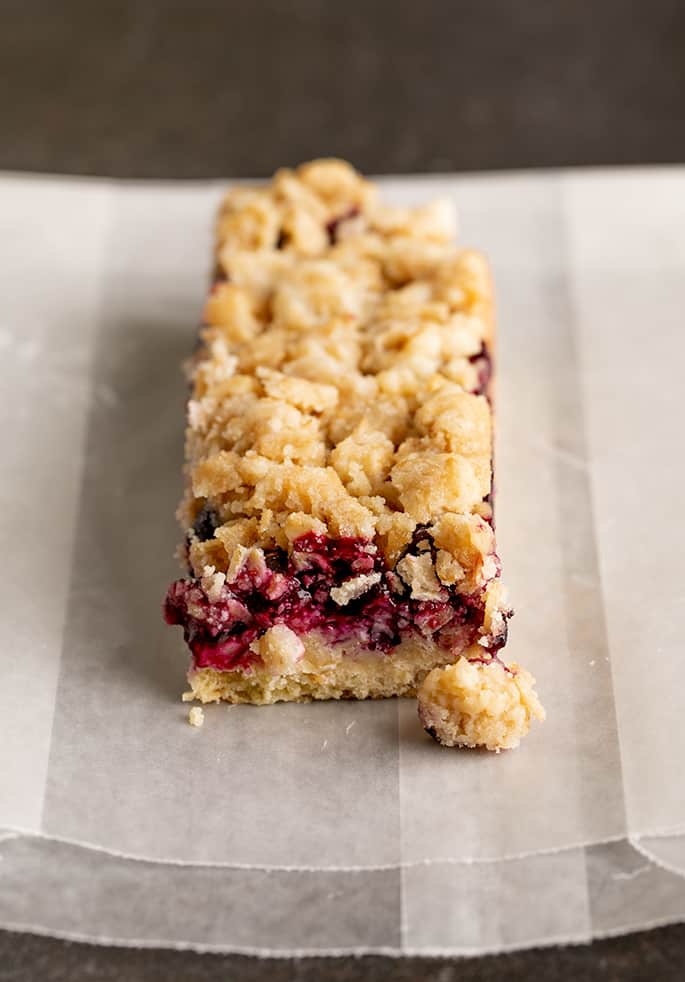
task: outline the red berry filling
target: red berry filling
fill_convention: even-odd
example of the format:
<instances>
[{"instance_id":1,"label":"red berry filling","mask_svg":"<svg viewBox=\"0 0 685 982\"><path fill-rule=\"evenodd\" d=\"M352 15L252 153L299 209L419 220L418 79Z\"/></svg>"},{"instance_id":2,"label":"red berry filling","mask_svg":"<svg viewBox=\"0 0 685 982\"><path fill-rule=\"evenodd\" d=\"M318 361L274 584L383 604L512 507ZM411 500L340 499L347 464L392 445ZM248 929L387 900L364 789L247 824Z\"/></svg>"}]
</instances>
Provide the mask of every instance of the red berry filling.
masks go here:
<instances>
[{"instance_id":1,"label":"red berry filling","mask_svg":"<svg viewBox=\"0 0 685 982\"><path fill-rule=\"evenodd\" d=\"M217 600L210 602L197 579L180 579L170 586L164 605L166 623L181 625L196 666L223 669L246 668L257 659L249 645L274 624L284 624L300 635L315 629L332 642L355 640L368 649L390 652L410 633L430 637L447 649L459 650L474 641L483 619L484 605L480 595L464 596L445 588L446 600L430 601L412 599L397 576L390 571L372 543L358 538L331 539L311 533L297 539L289 556L281 550L265 554L263 563L246 562L233 583L224 585ZM330 597L331 589L355 577L372 573L380 574L380 581L342 607Z\"/></svg>"},{"instance_id":2,"label":"red berry filling","mask_svg":"<svg viewBox=\"0 0 685 982\"><path fill-rule=\"evenodd\" d=\"M478 384L473 394L484 395L488 396L488 391L492 376L493 369L492 360L486 345L483 344L480 351L469 359L471 363L476 367L478 374Z\"/></svg>"}]
</instances>

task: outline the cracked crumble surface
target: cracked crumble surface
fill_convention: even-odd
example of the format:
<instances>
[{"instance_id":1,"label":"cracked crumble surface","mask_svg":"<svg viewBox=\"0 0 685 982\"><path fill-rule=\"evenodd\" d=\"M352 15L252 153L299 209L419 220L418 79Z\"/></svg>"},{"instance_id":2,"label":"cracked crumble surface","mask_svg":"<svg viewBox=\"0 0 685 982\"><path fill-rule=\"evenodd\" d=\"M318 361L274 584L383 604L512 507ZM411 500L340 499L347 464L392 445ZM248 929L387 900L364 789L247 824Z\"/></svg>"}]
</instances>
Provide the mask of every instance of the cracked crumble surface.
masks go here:
<instances>
[{"instance_id":1,"label":"cracked crumble surface","mask_svg":"<svg viewBox=\"0 0 685 982\"><path fill-rule=\"evenodd\" d=\"M310 532L335 537L360 537L374 541L391 569L404 554L418 527L428 526L440 547L432 569L423 561L405 560L404 581L417 591L438 596L441 585L472 593L496 575L488 496L491 488L491 412L486 398L480 393L478 358L492 337L492 306L488 267L481 255L456 247L451 205L443 200L409 210L379 203L375 187L343 161L321 160L278 172L265 187L238 187L226 194L217 224L218 277L206 306L202 346L191 367L193 391L188 410L188 491L179 513L188 535L188 563L194 576L203 578L205 566L226 574L241 547L290 550L294 540Z\"/></svg>"}]
</instances>

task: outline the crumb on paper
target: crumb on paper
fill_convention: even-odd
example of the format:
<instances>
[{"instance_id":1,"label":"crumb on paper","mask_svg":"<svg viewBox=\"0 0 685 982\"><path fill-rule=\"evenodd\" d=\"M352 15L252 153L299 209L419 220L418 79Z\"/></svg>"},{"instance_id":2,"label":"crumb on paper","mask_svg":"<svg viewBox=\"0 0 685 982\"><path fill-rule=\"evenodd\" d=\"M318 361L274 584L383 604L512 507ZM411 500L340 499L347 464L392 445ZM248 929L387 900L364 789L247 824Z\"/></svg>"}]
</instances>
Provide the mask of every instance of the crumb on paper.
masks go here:
<instances>
[{"instance_id":1,"label":"crumb on paper","mask_svg":"<svg viewBox=\"0 0 685 982\"><path fill-rule=\"evenodd\" d=\"M352 728L356 725L356 721L352 721L346 726L345 731L346 735L350 735L349 734Z\"/></svg>"},{"instance_id":2,"label":"crumb on paper","mask_svg":"<svg viewBox=\"0 0 685 982\"><path fill-rule=\"evenodd\" d=\"M514 664L508 668L494 659L491 663L470 662L462 656L457 662L442 669L437 668L429 672L418 691L418 707L420 720L428 733L442 746L483 747L492 751L516 748L529 729L532 719L545 720L545 714L534 688L535 680L529 672Z\"/></svg>"},{"instance_id":3,"label":"crumb on paper","mask_svg":"<svg viewBox=\"0 0 685 982\"><path fill-rule=\"evenodd\" d=\"M197 706L190 709L188 717L188 721L191 726L200 727L204 724L204 713L202 708Z\"/></svg>"},{"instance_id":4,"label":"crumb on paper","mask_svg":"<svg viewBox=\"0 0 685 982\"><path fill-rule=\"evenodd\" d=\"M195 697L193 690L189 690L182 693L181 698L182 702L192 702Z\"/></svg>"}]
</instances>

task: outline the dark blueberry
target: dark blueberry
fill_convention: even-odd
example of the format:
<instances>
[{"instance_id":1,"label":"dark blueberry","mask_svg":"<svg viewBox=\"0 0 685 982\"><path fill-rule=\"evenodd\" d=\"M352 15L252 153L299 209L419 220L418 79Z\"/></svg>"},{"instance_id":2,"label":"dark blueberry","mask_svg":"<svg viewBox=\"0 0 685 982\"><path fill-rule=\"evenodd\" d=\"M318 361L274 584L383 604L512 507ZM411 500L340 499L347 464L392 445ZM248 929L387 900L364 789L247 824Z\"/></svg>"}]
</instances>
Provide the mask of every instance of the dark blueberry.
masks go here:
<instances>
[{"instance_id":1,"label":"dark blueberry","mask_svg":"<svg viewBox=\"0 0 685 982\"><path fill-rule=\"evenodd\" d=\"M213 538L215 530L220 524L219 519L215 511L206 504L198 514L193 525L193 529L198 539L203 542Z\"/></svg>"},{"instance_id":2,"label":"dark blueberry","mask_svg":"<svg viewBox=\"0 0 685 982\"><path fill-rule=\"evenodd\" d=\"M287 553L283 549L266 550L264 556L266 565L271 571L278 572L284 572L287 568Z\"/></svg>"}]
</instances>

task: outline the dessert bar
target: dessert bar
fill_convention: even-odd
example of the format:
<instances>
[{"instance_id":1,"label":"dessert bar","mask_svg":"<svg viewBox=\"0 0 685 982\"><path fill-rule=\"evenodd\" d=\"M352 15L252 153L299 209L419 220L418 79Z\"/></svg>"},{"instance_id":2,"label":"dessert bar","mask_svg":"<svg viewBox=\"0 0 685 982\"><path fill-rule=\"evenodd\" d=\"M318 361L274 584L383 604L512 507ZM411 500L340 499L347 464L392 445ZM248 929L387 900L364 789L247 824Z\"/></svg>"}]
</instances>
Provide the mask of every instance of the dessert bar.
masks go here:
<instances>
[{"instance_id":1,"label":"dessert bar","mask_svg":"<svg viewBox=\"0 0 685 982\"><path fill-rule=\"evenodd\" d=\"M168 623L181 625L191 654L189 683L197 699L266 704L282 700L383 697L414 694L429 672L464 661L458 686L434 680L420 704L424 722L442 742L488 745L488 714L503 689L513 698L512 733L525 732L530 717L540 713L529 674L500 660L510 613L500 579L492 512L492 408L493 301L488 266L480 254L456 246L452 207L443 200L407 209L380 202L375 186L342 161L322 160L278 172L266 186L232 188L223 200L216 227L215 277L206 305L199 346L189 367L192 390L187 413L186 492L178 514L186 537L181 554L188 573L170 587L164 606ZM457 722L455 732L445 730L451 699L462 705L466 674L481 693L468 719L479 713L476 727ZM500 726L490 741L494 747L512 744Z\"/></svg>"}]
</instances>

